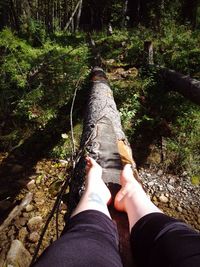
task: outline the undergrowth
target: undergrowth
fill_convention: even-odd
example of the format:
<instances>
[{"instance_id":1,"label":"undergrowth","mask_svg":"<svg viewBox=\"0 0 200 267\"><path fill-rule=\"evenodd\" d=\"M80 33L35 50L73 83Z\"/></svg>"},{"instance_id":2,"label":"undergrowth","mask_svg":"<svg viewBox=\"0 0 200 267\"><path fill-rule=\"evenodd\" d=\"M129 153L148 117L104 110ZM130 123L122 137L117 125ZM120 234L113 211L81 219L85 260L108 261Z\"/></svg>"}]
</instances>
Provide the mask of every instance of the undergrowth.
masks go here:
<instances>
[{"instance_id":1,"label":"undergrowth","mask_svg":"<svg viewBox=\"0 0 200 267\"><path fill-rule=\"evenodd\" d=\"M154 68L148 69L144 66L143 47L145 41L152 41L154 46L154 58L155 64L162 65L190 75L195 78L199 79L200 54L199 31L191 31L189 27L183 26L178 26L171 22L158 32L152 31L141 26L136 29L129 30L114 30L113 34L109 36L104 31L92 34L103 60L103 67L107 72L114 73L116 69L121 68L125 70L135 67L135 76L131 74L111 81L111 85L122 120L125 131L132 145L134 154L140 163L148 163L148 154L151 153L152 147L161 155L156 159L156 165L179 174L187 171L194 183L198 184L200 180L200 140L199 136L200 128L200 108L179 95L170 91L159 76ZM77 82L80 78L80 88L88 76L91 56L86 40L86 34L80 32L73 34L59 32L51 36L43 36L40 46L34 45L32 38L27 41L18 37L8 29L4 29L0 34L0 92L1 96L0 113L1 124L0 129L1 150L8 151L20 145L38 129L43 131L51 121L60 119L59 115L62 108L70 104ZM67 131L61 135L58 143L51 151L51 156L65 158L70 152L70 136ZM81 129L80 120L75 127L76 143L80 139ZM141 152L146 161L141 161Z\"/></svg>"}]
</instances>

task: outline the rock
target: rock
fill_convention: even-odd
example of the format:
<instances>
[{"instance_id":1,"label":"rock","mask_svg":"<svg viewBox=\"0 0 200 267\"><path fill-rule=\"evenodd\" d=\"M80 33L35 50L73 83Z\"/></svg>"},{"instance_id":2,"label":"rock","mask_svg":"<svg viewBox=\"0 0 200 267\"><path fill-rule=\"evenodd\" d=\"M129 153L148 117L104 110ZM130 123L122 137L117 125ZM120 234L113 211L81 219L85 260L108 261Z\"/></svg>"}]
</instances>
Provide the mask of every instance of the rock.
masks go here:
<instances>
[{"instance_id":1,"label":"rock","mask_svg":"<svg viewBox=\"0 0 200 267\"><path fill-rule=\"evenodd\" d=\"M29 239L28 237L29 241L31 241L33 243L37 243L40 237L40 235L36 232L32 232L29 237Z\"/></svg>"},{"instance_id":2,"label":"rock","mask_svg":"<svg viewBox=\"0 0 200 267\"><path fill-rule=\"evenodd\" d=\"M188 175L188 174L185 170L182 174L183 177Z\"/></svg>"},{"instance_id":3,"label":"rock","mask_svg":"<svg viewBox=\"0 0 200 267\"><path fill-rule=\"evenodd\" d=\"M157 173L158 177L159 176L163 175L163 171L161 170L160 169Z\"/></svg>"},{"instance_id":4,"label":"rock","mask_svg":"<svg viewBox=\"0 0 200 267\"><path fill-rule=\"evenodd\" d=\"M8 231L7 236L8 234L8 238L9 237L13 235L14 235L15 231L13 227Z\"/></svg>"},{"instance_id":5,"label":"rock","mask_svg":"<svg viewBox=\"0 0 200 267\"><path fill-rule=\"evenodd\" d=\"M40 230L42 226L43 220L41 216L37 216L35 217L34 217L29 220L27 226L28 224L28 230L29 228L30 232L38 231Z\"/></svg>"},{"instance_id":6,"label":"rock","mask_svg":"<svg viewBox=\"0 0 200 267\"><path fill-rule=\"evenodd\" d=\"M30 180L32 181L28 182L27 186L26 184L28 190L30 191L31 190L35 188L35 180Z\"/></svg>"},{"instance_id":7,"label":"rock","mask_svg":"<svg viewBox=\"0 0 200 267\"><path fill-rule=\"evenodd\" d=\"M28 232L26 228L27 227L23 227L19 230L18 237L21 242L25 242L24 241L26 238L28 234Z\"/></svg>"},{"instance_id":8,"label":"rock","mask_svg":"<svg viewBox=\"0 0 200 267\"><path fill-rule=\"evenodd\" d=\"M27 218L23 217L20 217L16 219L15 221L15 225L17 228L21 228L20 227L25 225L27 221Z\"/></svg>"},{"instance_id":9,"label":"rock","mask_svg":"<svg viewBox=\"0 0 200 267\"><path fill-rule=\"evenodd\" d=\"M163 194L159 196L159 201L163 203L168 203L169 199L168 201L168 198Z\"/></svg>"},{"instance_id":10,"label":"rock","mask_svg":"<svg viewBox=\"0 0 200 267\"><path fill-rule=\"evenodd\" d=\"M183 209L179 206L178 205L177 210L178 212L182 213Z\"/></svg>"},{"instance_id":11,"label":"rock","mask_svg":"<svg viewBox=\"0 0 200 267\"><path fill-rule=\"evenodd\" d=\"M23 245L21 241L17 240L13 240L9 251L8 252L6 262L7 265L5 266L14 267L26 267L30 265L31 260L31 256L30 254Z\"/></svg>"},{"instance_id":12,"label":"rock","mask_svg":"<svg viewBox=\"0 0 200 267\"><path fill-rule=\"evenodd\" d=\"M11 172L14 173L18 173L23 172L24 168L22 165L16 164L11 167Z\"/></svg>"},{"instance_id":13,"label":"rock","mask_svg":"<svg viewBox=\"0 0 200 267\"><path fill-rule=\"evenodd\" d=\"M170 202L168 206L169 208L173 209L174 207L173 203Z\"/></svg>"},{"instance_id":14,"label":"rock","mask_svg":"<svg viewBox=\"0 0 200 267\"><path fill-rule=\"evenodd\" d=\"M24 212L23 215L24 218L28 218L29 216L30 215L26 212Z\"/></svg>"},{"instance_id":15,"label":"rock","mask_svg":"<svg viewBox=\"0 0 200 267\"><path fill-rule=\"evenodd\" d=\"M30 204L29 203L26 207L26 212L29 212L33 210L34 208L34 206Z\"/></svg>"},{"instance_id":16,"label":"rock","mask_svg":"<svg viewBox=\"0 0 200 267\"><path fill-rule=\"evenodd\" d=\"M174 184L175 182L175 178L174 177L170 177L169 182L169 184Z\"/></svg>"},{"instance_id":17,"label":"rock","mask_svg":"<svg viewBox=\"0 0 200 267\"><path fill-rule=\"evenodd\" d=\"M169 192L173 192L174 191L174 187L172 185L168 184L167 183L167 188Z\"/></svg>"},{"instance_id":18,"label":"rock","mask_svg":"<svg viewBox=\"0 0 200 267\"><path fill-rule=\"evenodd\" d=\"M155 182L151 181L150 182L146 184L150 187L151 187L155 184L153 183Z\"/></svg>"}]
</instances>

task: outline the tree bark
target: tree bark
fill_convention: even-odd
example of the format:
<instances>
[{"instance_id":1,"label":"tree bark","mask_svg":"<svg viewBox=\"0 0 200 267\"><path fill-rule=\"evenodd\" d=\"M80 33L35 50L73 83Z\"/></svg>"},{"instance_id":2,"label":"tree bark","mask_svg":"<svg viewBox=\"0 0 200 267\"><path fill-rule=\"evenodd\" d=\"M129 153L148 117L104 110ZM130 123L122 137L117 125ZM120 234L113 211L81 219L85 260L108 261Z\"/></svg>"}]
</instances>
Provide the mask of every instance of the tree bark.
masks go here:
<instances>
[{"instance_id":1,"label":"tree bark","mask_svg":"<svg viewBox=\"0 0 200 267\"><path fill-rule=\"evenodd\" d=\"M103 170L102 178L109 188L110 189L114 199L115 194L120 189L119 182L120 174L123 166L127 163L132 164L136 176L138 175L135 167L135 163L132 157L130 146L122 129L119 112L118 111L113 96L113 94L110 88L105 74L101 68L95 67L91 74L92 85L89 93L89 97L83 126L82 139L81 137L80 151L86 151L92 157L102 166ZM119 224L118 227L120 239L120 250L123 260L124 266L133 266L129 243L129 233L127 217L122 213L117 212L111 204L110 211L113 219ZM75 168L75 174L70 187L70 191L68 207L72 211L76 206L79 199L79 193L84 183L85 169L85 163L83 153Z\"/></svg>"}]
</instances>

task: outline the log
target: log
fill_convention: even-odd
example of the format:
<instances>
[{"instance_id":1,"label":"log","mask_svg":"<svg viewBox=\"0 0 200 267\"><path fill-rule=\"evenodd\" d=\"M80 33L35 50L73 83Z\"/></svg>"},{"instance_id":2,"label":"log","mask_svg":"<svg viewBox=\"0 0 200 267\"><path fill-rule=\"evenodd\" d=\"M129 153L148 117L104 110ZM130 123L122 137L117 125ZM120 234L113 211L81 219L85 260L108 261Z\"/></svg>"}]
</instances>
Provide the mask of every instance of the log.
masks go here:
<instances>
[{"instance_id":1,"label":"log","mask_svg":"<svg viewBox=\"0 0 200 267\"><path fill-rule=\"evenodd\" d=\"M154 65L153 52L153 44L151 41L148 41L144 42L144 64L151 66L155 66L158 70L168 85L170 91L175 91L179 93L188 99L197 104L200 105L200 81L197 80L192 78L188 75L184 75L174 70L157 65Z\"/></svg>"},{"instance_id":2,"label":"log","mask_svg":"<svg viewBox=\"0 0 200 267\"><path fill-rule=\"evenodd\" d=\"M167 69L169 68L160 67L160 72L164 79L167 83L170 88L171 91L175 91L178 92L188 99L197 104L200 105L200 81L197 80L192 78L188 75L184 75L175 71L176 70Z\"/></svg>"},{"instance_id":3,"label":"log","mask_svg":"<svg viewBox=\"0 0 200 267\"><path fill-rule=\"evenodd\" d=\"M131 149L126 137L122 129L119 112L117 110L113 95L104 72L100 67L94 67L91 74L91 88L89 92L89 97L84 121L81 141L80 146L80 151L86 151L92 157L102 166L103 170L102 178L111 191L113 198L120 187L119 182L120 174L124 164L131 163L134 169L134 174L138 177L137 171L135 167L135 163L133 159ZM112 217L118 225L120 240L120 251L124 265L128 267L133 265L129 243L129 230L127 216L123 213L117 212L114 208L112 203L110 210ZM83 185L85 173L84 172L85 166L83 153L79 161L76 165L74 178L70 186L70 192L68 205L68 209L71 208L71 212L76 206L80 197L79 194Z\"/></svg>"}]
</instances>

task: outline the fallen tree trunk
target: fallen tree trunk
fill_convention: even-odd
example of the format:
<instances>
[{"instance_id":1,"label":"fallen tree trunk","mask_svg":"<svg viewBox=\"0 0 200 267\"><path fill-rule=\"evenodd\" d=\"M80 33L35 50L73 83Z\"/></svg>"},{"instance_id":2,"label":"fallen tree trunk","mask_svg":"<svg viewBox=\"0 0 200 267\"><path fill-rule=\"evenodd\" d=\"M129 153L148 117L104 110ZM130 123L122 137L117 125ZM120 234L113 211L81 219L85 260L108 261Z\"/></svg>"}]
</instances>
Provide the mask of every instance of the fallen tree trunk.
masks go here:
<instances>
[{"instance_id":1,"label":"fallen tree trunk","mask_svg":"<svg viewBox=\"0 0 200 267\"><path fill-rule=\"evenodd\" d=\"M194 79L187 75L184 75L173 70L166 68L160 68L160 71L165 80L170 87L170 90L178 92L188 99L197 104L200 105L200 81Z\"/></svg>"},{"instance_id":2,"label":"fallen tree trunk","mask_svg":"<svg viewBox=\"0 0 200 267\"><path fill-rule=\"evenodd\" d=\"M132 157L132 153L128 142L122 129L119 112L117 110L115 102L105 74L101 68L95 67L91 74L91 79L92 83L84 122L81 142L80 147L80 159L75 168L75 175L70 187L70 192L68 206L71 209L69 215L76 206L79 199L79 194L84 183L85 170L84 151L85 151L99 163L103 169L103 179L111 191L114 199L116 192L120 189L119 181L120 173L124 164L128 163L132 164L135 176L138 177L137 171L135 167L135 163ZM110 211L113 219L118 223L118 227L120 239L120 250L124 266L133 266L129 244L129 236L128 221L126 215L115 211L114 207L111 205Z\"/></svg>"},{"instance_id":3,"label":"fallen tree trunk","mask_svg":"<svg viewBox=\"0 0 200 267\"><path fill-rule=\"evenodd\" d=\"M192 78L188 75L184 75L174 70L157 65L154 65L153 52L153 43L150 41L148 41L144 43L144 64L146 64L150 66L155 66L161 74L164 79L168 85L170 90L171 91L175 91L181 94L188 99L197 104L200 105L200 81L197 80Z\"/></svg>"}]
</instances>

